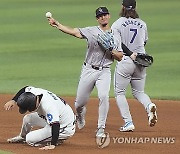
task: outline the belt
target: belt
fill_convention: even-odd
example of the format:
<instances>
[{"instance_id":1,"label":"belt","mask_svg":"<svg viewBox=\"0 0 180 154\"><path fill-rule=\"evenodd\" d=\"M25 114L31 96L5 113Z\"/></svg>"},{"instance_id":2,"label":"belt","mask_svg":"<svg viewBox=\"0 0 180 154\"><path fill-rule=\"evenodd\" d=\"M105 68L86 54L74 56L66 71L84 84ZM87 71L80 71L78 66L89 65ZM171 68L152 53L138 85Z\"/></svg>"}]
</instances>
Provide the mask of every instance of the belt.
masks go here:
<instances>
[{"instance_id":1,"label":"belt","mask_svg":"<svg viewBox=\"0 0 180 154\"><path fill-rule=\"evenodd\" d=\"M102 70L104 68L110 68L108 67L99 67L92 65L88 64L90 66L94 69L97 70ZM84 62L85 67L87 64L88 63Z\"/></svg>"}]
</instances>

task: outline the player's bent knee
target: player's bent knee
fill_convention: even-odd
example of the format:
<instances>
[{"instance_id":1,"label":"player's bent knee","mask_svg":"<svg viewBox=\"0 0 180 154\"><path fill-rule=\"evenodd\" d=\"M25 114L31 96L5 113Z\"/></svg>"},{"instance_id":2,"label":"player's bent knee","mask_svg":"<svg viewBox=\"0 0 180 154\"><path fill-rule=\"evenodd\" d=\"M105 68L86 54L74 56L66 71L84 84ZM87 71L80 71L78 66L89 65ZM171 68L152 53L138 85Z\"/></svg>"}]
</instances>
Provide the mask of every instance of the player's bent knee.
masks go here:
<instances>
[{"instance_id":1,"label":"player's bent knee","mask_svg":"<svg viewBox=\"0 0 180 154\"><path fill-rule=\"evenodd\" d=\"M34 143L35 141L31 134L32 133L28 133L26 136L26 141L29 145L29 143Z\"/></svg>"},{"instance_id":2,"label":"player's bent knee","mask_svg":"<svg viewBox=\"0 0 180 154\"><path fill-rule=\"evenodd\" d=\"M29 132L26 136L26 143L31 146L37 146L37 142L38 144L41 143L42 140L39 140L41 139L36 136L34 136L30 133Z\"/></svg>"},{"instance_id":3,"label":"player's bent knee","mask_svg":"<svg viewBox=\"0 0 180 154\"><path fill-rule=\"evenodd\" d=\"M106 101L109 100L109 95L107 94L99 94L99 96L98 96L100 100Z\"/></svg>"}]
</instances>

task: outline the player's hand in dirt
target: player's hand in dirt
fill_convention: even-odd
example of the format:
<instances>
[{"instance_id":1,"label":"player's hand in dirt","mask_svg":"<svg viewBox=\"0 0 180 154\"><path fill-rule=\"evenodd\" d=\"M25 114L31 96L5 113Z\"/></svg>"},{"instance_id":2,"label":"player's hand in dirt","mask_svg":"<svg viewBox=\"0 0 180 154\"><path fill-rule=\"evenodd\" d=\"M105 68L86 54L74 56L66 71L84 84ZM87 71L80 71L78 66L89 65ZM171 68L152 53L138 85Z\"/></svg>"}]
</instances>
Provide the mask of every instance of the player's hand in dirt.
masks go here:
<instances>
[{"instance_id":1,"label":"player's hand in dirt","mask_svg":"<svg viewBox=\"0 0 180 154\"><path fill-rule=\"evenodd\" d=\"M14 100L12 100L8 101L4 106L4 109L7 110L8 110L12 109L15 105L16 104Z\"/></svg>"},{"instance_id":2,"label":"player's hand in dirt","mask_svg":"<svg viewBox=\"0 0 180 154\"><path fill-rule=\"evenodd\" d=\"M38 149L40 150L51 150L55 149L55 145L47 145L49 146L45 146L41 148Z\"/></svg>"}]
</instances>

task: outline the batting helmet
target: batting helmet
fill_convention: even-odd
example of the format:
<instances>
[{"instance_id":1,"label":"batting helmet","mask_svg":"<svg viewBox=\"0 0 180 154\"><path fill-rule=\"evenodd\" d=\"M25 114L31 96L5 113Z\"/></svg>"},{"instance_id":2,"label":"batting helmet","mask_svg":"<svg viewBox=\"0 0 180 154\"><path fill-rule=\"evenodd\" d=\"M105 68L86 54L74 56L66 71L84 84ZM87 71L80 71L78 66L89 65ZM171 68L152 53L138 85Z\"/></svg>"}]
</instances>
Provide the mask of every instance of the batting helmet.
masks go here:
<instances>
[{"instance_id":1,"label":"batting helmet","mask_svg":"<svg viewBox=\"0 0 180 154\"><path fill-rule=\"evenodd\" d=\"M35 110L36 108L36 100L37 100L35 95L33 93L29 92L25 92L23 93L18 97L17 104L19 108L19 112L22 114L26 113L27 111L31 112Z\"/></svg>"}]
</instances>

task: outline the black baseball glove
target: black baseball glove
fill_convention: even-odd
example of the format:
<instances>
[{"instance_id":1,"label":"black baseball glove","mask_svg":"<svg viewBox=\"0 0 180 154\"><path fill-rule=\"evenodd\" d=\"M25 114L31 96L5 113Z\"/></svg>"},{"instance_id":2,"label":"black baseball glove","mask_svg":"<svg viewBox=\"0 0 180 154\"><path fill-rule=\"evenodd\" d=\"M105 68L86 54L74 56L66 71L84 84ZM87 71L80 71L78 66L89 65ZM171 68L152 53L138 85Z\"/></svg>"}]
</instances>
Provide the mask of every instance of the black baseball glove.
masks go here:
<instances>
[{"instance_id":1,"label":"black baseball glove","mask_svg":"<svg viewBox=\"0 0 180 154\"><path fill-rule=\"evenodd\" d=\"M137 55L135 59L133 59L134 63L140 65L144 67L150 67L148 66L152 65L153 61L153 57L147 54L139 53L137 53ZM121 45L122 45L123 52L126 53L127 56L130 56L134 53L128 49L127 46L122 43Z\"/></svg>"},{"instance_id":2,"label":"black baseball glove","mask_svg":"<svg viewBox=\"0 0 180 154\"><path fill-rule=\"evenodd\" d=\"M113 49L115 45L114 46L114 41L113 34L110 32L106 32L102 34L100 34L98 35L97 40L98 44L106 51L110 51L110 53Z\"/></svg>"},{"instance_id":3,"label":"black baseball glove","mask_svg":"<svg viewBox=\"0 0 180 154\"><path fill-rule=\"evenodd\" d=\"M140 65L144 67L148 67L153 64L153 57L150 55L141 53L137 53L137 55L134 61L134 63Z\"/></svg>"}]
</instances>

